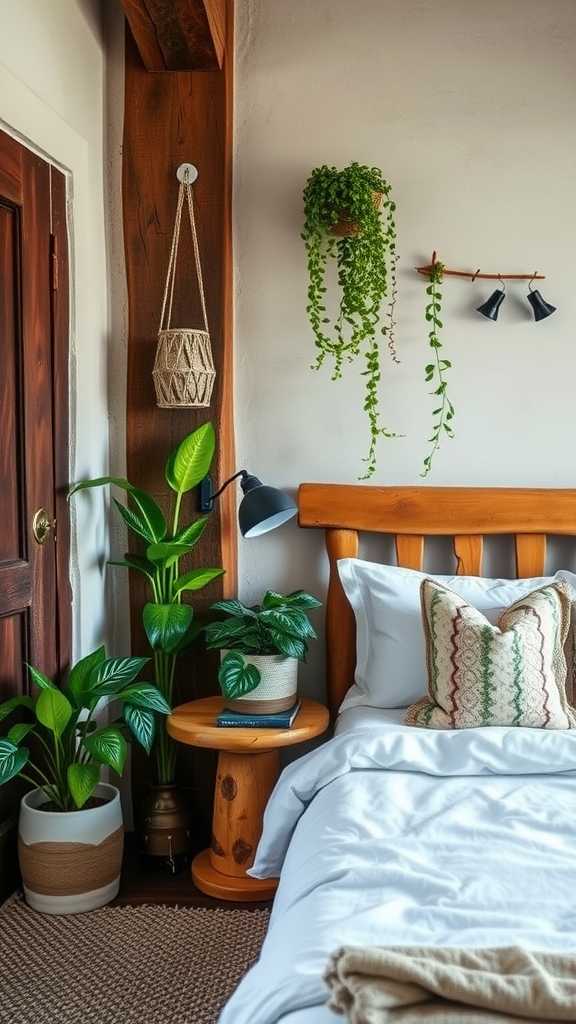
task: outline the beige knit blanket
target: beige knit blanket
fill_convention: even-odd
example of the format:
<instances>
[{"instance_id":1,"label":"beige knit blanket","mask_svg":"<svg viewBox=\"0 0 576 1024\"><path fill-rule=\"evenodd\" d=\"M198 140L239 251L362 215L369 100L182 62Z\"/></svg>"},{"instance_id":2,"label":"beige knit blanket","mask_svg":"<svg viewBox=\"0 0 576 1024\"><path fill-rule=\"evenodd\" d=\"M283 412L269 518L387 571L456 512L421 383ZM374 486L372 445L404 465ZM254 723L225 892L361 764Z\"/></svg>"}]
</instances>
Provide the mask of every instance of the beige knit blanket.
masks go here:
<instances>
[{"instance_id":1,"label":"beige knit blanket","mask_svg":"<svg viewBox=\"0 0 576 1024\"><path fill-rule=\"evenodd\" d=\"M487 1024L554 1021L576 1021L576 956L550 953L534 953L516 947L472 950L452 948L382 947L362 948L346 947L332 955L325 977L330 989L329 1006L353 1024Z\"/></svg>"}]
</instances>

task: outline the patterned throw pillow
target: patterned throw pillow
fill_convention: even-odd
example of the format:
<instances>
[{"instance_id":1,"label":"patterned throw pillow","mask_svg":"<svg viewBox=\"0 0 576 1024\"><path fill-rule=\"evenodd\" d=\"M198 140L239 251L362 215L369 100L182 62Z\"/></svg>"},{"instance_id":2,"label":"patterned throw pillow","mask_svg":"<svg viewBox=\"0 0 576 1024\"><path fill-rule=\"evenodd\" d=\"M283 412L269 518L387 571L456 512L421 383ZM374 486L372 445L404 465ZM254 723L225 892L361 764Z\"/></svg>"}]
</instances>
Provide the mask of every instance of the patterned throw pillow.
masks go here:
<instances>
[{"instance_id":1,"label":"patterned throw pillow","mask_svg":"<svg viewBox=\"0 0 576 1024\"><path fill-rule=\"evenodd\" d=\"M558 582L542 587L517 601L502 613L496 626L491 625L484 615L447 588L427 578L421 585L422 616L425 633L429 696L409 707L406 719L407 724L436 728L464 728L482 726L522 726L556 729L576 727L576 716L566 697L567 670L564 646L570 625L571 600L575 596L568 583Z\"/></svg>"}]
</instances>

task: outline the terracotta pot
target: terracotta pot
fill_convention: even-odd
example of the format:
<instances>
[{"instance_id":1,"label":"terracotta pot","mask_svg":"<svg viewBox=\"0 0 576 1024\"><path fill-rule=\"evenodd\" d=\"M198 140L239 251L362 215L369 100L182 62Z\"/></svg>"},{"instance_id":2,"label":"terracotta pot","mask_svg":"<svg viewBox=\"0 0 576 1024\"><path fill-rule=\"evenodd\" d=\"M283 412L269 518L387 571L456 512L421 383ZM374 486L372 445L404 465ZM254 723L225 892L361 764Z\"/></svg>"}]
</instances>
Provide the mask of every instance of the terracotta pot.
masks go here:
<instances>
[{"instance_id":1,"label":"terracotta pot","mask_svg":"<svg viewBox=\"0 0 576 1024\"><path fill-rule=\"evenodd\" d=\"M140 828L144 852L153 857L165 858L173 864L176 858L189 852L190 847L192 816L189 805L176 785L152 785L141 807L141 823Z\"/></svg>"},{"instance_id":2,"label":"terracotta pot","mask_svg":"<svg viewBox=\"0 0 576 1024\"><path fill-rule=\"evenodd\" d=\"M101 782L96 789L93 796L106 800L101 806L71 812L45 811L40 809L48 800L43 791L35 789L22 797L19 822L18 854L26 901L34 910L50 914L68 914L93 910L110 902L118 893L123 852L124 832L119 793L116 787Z\"/></svg>"},{"instance_id":3,"label":"terracotta pot","mask_svg":"<svg viewBox=\"0 0 576 1024\"><path fill-rule=\"evenodd\" d=\"M298 659L277 655L244 655L245 661L255 666L261 672L261 680L258 686L243 697L233 699L225 698L226 708L248 714L269 714L285 710L292 707L297 699ZM222 659L228 654L229 650L221 650Z\"/></svg>"},{"instance_id":4,"label":"terracotta pot","mask_svg":"<svg viewBox=\"0 0 576 1024\"><path fill-rule=\"evenodd\" d=\"M350 219L348 211L341 211L339 220L330 228L329 233L338 237L347 237L357 235L360 231L360 225L355 221ZM374 191L372 194L372 200L376 209L379 209L383 197L383 193Z\"/></svg>"}]
</instances>

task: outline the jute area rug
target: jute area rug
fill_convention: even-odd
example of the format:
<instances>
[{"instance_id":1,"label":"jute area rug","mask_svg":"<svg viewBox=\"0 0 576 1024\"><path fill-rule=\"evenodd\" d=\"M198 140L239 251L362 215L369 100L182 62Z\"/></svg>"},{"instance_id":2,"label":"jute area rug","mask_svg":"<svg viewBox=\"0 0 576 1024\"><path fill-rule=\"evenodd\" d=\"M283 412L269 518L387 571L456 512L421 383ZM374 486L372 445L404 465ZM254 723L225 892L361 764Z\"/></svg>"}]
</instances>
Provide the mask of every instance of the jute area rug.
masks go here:
<instances>
[{"instance_id":1,"label":"jute area rug","mask_svg":"<svg viewBox=\"0 0 576 1024\"><path fill-rule=\"evenodd\" d=\"M269 920L269 910L182 908L157 906L104 908L91 913L66 916L41 915L29 909L21 897L15 895L0 907L0 1024L215 1024L223 1006L247 970L257 959Z\"/></svg>"}]
</instances>

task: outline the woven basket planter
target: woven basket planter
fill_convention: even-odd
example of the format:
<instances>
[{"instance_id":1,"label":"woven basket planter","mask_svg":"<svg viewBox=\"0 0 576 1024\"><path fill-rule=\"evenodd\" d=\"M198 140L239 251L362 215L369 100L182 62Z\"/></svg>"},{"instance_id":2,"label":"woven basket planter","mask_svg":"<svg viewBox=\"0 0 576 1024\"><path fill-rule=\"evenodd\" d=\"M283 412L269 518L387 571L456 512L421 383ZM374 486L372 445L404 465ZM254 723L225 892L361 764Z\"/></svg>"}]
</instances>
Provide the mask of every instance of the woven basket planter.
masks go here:
<instances>
[{"instance_id":1,"label":"woven basket planter","mask_svg":"<svg viewBox=\"0 0 576 1024\"><path fill-rule=\"evenodd\" d=\"M93 808L70 812L46 811L41 809L47 798L39 788L22 797L19 824L19 861L27 903L36 911L51 914L75 914L99 908L114 899L119 889L124 837L119 792L116 787L101 782L93 794L107 802Z\"/></svg>"},{"instance_id":2,"label":"woven basket planter","mask_svg":"<svg viewBox=\"0 0 576 1024\"><path fill-rule=\"evenodd\" d=\"M209 407L216 375L212 354L209 334L203 330L183 328L159 330L153 374L157 405L162 408L190 408Z\"/></svg>"},{"instance_id":3,"label":"woven basket planter","mask_svg":"<svg viewBox=\"0 0 576 1024\"><path fill-rule=\"evenodd\" d=\"M355 221L350 219L347 211L341 211L339 219L330 229L329 233L334 236L341 237L348 237L357 235L360 231L360 225ZM384 195L380 192L373 191L372 196L373 205L377 209L379 209Z\"/></svg>"},{"instance_id":4,"label":"woven basket planter","mask_svg":"<svg viewBox=\"0 0 576 1024\"><path fill-rule=\"evenodd\" d=\"M233 699L225 698L225 707L245 714L263 714L279 712L290 708L295 704L297 697L299 663L297 659L280 655L258 655L246 654L245 658L246 662L255 666L261 672L261 680L257 687L244 696ZM221 660L231 651L225 649L221 651Z\"/></svg>"}]
</instances>

